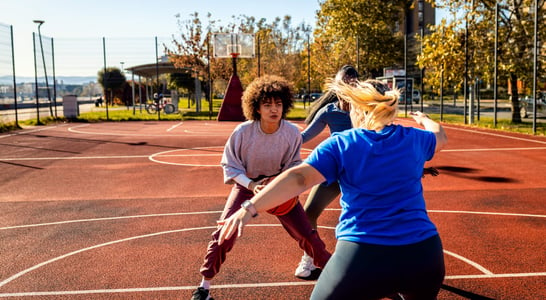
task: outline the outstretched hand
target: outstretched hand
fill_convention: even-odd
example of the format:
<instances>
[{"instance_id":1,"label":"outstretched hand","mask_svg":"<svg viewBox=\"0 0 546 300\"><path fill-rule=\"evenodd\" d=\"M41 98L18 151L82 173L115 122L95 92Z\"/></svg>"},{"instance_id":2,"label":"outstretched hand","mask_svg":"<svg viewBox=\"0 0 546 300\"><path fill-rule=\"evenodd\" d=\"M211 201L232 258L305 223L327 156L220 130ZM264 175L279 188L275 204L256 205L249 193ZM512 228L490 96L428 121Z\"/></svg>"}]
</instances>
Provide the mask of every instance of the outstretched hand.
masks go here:
<instances>
[{"instance_id":1,"label":"outstretched hand","mask_svg":"<svg viewBox=\"0 0 546 300\"><path fill-rule=\"evenodd\" d=\"M409 115L415 120L417 124L422 125L423 120L430 118L426 114L419 111L415 111L417 112L410 112Z\"/></svg>"},{"instance_id":2,"label":"outstretched hand","mask_svg":"<svg viewBox=\"0 0 546 300\"><path fill-rule=\"evenodd\" d=\"M243 229L245 224L250 220L251 216L245 209L241 208L228 218L223 220L217 221L217 225L222 226L218 243L220 246L224 241L232 238L234 234L238 232L237 237L242 236Z\"/></svg>"}]
</instances>

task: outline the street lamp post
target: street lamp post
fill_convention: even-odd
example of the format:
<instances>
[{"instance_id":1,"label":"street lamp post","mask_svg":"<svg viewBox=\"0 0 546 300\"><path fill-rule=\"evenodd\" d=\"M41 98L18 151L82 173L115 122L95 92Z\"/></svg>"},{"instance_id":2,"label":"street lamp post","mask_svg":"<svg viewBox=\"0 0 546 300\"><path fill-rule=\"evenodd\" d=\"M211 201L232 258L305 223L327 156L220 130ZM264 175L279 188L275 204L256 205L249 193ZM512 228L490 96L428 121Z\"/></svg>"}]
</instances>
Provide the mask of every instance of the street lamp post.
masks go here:
<instances>
[{"instance_id":1,"label":"street lamp post","mask_svg":"<svg viewBox=\"0 0 546 300\"><path fill-rule=\"evenodd\" d=\"M33 20L34 23L38 24L38 32L40 44L41 53L45 79L46 87L48 98L50 110L50 113L53 117L53 113L51 105L51 97L48 82L47 70L45 61L45 57L43 49L43 44L42 39L41 32L40 28L45 21L41 20Z\"/></svg>"},{"instance_id":2,"label":"street lamp post","mask_svg":"<svg viewBox=\"0 0 546 300\"><path fill-rule=\"evenodd\" d=\"M38 79L37 71L36 52L36 47L35 34L33 31L32 35L33 41L33 46L34 56L33 54L34 61L34 65L35 85L35 91L36 109L36 113L37 125L42 125L40 121L40 113L39 98Z\"/></svg>"}]
</instances>

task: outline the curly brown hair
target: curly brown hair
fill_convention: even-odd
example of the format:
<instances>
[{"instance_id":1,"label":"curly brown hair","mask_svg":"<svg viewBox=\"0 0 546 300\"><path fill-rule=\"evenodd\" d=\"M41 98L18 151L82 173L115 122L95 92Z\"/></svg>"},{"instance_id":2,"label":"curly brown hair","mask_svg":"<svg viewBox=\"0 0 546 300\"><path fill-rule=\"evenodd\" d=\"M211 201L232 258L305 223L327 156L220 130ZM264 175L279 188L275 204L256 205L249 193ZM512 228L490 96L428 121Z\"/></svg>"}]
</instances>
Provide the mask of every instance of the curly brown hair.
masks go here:
<instances>
[{"instance_id":1,"label":"curly brown hair","mask_svg":"<svg viewBox=\"0 0 546 300\"><path fill-rule=\"evenodd\" d=\"M282 118L284 119L286 115L294 105L293 101L292 86L287 80L279 76L273 75L265 75L252 81L245 90L242 97L242 105L244 116L249 120L260 120L261 117L258 111L261 101L278 98L282 101L283 107Z\"/></svg>"}]
</instances>

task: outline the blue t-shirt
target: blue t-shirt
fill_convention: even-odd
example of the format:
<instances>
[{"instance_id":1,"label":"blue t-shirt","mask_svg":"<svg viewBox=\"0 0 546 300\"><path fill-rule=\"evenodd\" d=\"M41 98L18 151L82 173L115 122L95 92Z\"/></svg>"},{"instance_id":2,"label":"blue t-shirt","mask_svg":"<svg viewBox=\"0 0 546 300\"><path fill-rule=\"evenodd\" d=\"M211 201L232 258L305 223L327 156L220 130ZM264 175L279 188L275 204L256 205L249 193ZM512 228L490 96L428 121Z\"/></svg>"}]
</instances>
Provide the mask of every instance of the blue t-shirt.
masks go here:
<instances>
[{"instance_id":1,"label":"blue t-shirt","mask_svg":"<svg viewBox=\"0 0 546 300\"><path fill-rule=\"evenodd\" d=\"M437 234L436 228L427 215L421 181L424 163L433 157L436 143L435 135L431 132L419 129L397 125L389 125L379 132L356 128L334 134L319 145L308 157L305 161L319 171L326 179L328 184L339 180L342 194L340 201L342 210L336 230L336 237L341 240L384 245L404 245L419 242Z\"/></svg>"}]
</instances>

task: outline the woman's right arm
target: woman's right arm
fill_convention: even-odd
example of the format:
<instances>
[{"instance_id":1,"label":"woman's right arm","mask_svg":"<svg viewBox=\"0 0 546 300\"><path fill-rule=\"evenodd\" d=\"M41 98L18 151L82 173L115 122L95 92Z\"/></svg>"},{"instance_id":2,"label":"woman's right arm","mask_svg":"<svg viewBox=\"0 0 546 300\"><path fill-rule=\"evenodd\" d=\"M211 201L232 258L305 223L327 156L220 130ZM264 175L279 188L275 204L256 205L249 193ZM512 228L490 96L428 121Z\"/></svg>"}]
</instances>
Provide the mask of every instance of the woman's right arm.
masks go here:
<instances>
[{"instance_id":1,"label":"woman's right arm","mask_svg":"<svg viewBox=\"0 0 546 300\"><path fill-rule=\"evenodd\" d=\"M438 123L429 118L427 115L421 112L412 112L410 114L416 122L418 124L424 127L425 130L430 131L434 133L436 137L436 145L435 152L440 151L447 143L447 136L442 126Z\"/></svg>"},{"instance_id":2,"label":"woman's right arm","mask_svg":"<svg viewBox=\"0 0 546 300\"><path fill-rule=\"evenodd\" d=\"M323 175L313 167L305 162L299 165L289 169L279 175L251 199L249 199L257 212L263 212L281 204L288 200L302 193L311 187L325 181ZM221 231L219 238L219 244L222 244L224 240L230 239L236 231L240 237L244 226L252 217L249 211L242 208L228 218L218 222L218 224L223 225Z\"/></svg>"},{"instance_id":3,"label":"woman's right arm","mask_svg":"<svg viewBox=\"0 0 546 300\"><path fill-rule=\"evenodd\" d=\"M323 118L324 110L320 110L315 116L311 122L301 134L303 140L302 143L305 143L309 141L321 133L327 125Z\"/></svg>"}]
</instances>

